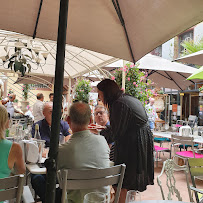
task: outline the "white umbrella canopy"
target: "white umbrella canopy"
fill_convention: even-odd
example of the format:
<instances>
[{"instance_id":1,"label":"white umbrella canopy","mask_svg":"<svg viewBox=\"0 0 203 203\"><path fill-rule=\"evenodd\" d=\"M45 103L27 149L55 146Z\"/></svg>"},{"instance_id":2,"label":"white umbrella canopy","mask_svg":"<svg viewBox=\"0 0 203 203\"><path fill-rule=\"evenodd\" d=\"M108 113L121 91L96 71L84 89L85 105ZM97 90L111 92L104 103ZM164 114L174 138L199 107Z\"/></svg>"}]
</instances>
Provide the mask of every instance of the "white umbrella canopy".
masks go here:
<instances>
[{"instance_id":1,"label":"white umbrella canopy","mask_svg":"<svg viewBox=\"0 0 203 203\"><path fill-rule=\"evenodd\" d=\"M193 64L203 66L203 50L197 52L181 57L182 58L178 58L175 60L174 61L185 63L189 64Z\"/></svg>"},{"instance_id":2,"label":"white umbrella canopy","mask_svg":"<svg viewBox=\"0 0 203 203\"><path fill-rule=\"evenodd\" d=\"M6 52L5 51L5 47L7 48L9 53L9 58L14 52L14 48L17 39L24 43L32 43L32 47L36 47L40 50L49 53L49 54L46 60L46 65L42 56L40 54L39 56L42 61L38 67L36 63L29 63L32 67L31 72L29 75L44 76L51 78L53 78L55 74L55 68L56 46L56 42L45 40L36 39L33 41L31 37L29 37L15 33L2 31L0 29L0 57L5 56ZM64 79L69 77L74 78L80 76L84 74L100 68L117 60L116 58L84 49L75 47L70 45L66 45L65 61L64 72ZM4 68L9 64L5 64L5 67L2 64L2 60L0 60L0 71L10 71L10 69L6 69ZM23 54L31 55L29 51Z\"/></svg>"},{"instance_id":3,"label":"white umbrella canopy","mask_svg":"<svg viewBox=\"0 0 203 203\"><path fill-rule=\"evenodd\" d=\"M169 61L169 60L151 54L147 54L147 55L141 58L137 63L139 64L138 68L141 70L144 70L148 72L148 78L152 80L155 84L155 86L169 88L181 90L185 89L192 84L195 82L186 80L187 77L197 69L178 63ZM123 61L114 62L114 63L107 66L107 71L111 67L122 67L123 65Z\"/></svg>"},{"instance_id":4,"label":"white umbrella canopy","mask_svg":"<svg viewBox=\"0 0 203 203\"><path fill-rule=\"evenodd\" d=\"M69 2L68 25L66 43L72 45L119 58L125 59L129 61L136 61L155 48L193 25L197 24L203 20L203 5L202 0L197 0L193 1L189 0L157 0L151 1L141 0L118 0L119 6L116 4L117 12L114 7L113 1L107 0L78 0ZM41 0L24 0L18 1L8 0L1 2L0 13L0 29L12 31L25 34L29 36L33 36ZM37 28L36 37L44 39L55 40L57 39L59 5L60 1L51 0L47 1L42 1L42 5ZM130 51L128 41L125 34L124 26L127 32L133 55ZM119 13L120 19L116 13ZM120 7L121 16L119 12Z\"/></svg>"},{"instance_id":5,"label":"white umbrella canopy","mask_svg":"<svg viewBox=\"0 0 203 203\"><path fill-rule=\"evenodd\" d=\"M194 83L195 82L186 80L188 76L196 70L196 69L189 66L174 62L172 62L166 59L156 56L149 54L148 54L137 62L141 65L139 65L139 69L147 69L148 71L148 78L152 80L157 86L162 87L174 89L183 90Z\"/></svg>"}]
</instances>

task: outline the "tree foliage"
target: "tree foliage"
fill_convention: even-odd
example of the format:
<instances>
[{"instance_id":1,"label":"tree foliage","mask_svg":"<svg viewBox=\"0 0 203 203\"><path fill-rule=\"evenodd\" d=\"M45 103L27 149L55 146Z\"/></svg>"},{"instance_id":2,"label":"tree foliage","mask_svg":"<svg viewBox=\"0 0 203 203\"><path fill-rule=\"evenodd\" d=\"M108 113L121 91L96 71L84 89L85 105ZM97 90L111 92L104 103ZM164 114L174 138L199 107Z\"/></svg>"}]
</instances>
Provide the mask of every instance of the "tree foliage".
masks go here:
<instances>
[{"instance_id":1,"label":"tree foliage","mask_svg":"<svg viewBox=\"0 0 203 203\"><path fill-rule=\"evenodd\" d=\"M88 80L82 79L78 79L75 90L75 94L74 101L82 101L86 103L90 102L89 101L89 94L91 90L90 81Z\"/></svg>"}]
</instances>

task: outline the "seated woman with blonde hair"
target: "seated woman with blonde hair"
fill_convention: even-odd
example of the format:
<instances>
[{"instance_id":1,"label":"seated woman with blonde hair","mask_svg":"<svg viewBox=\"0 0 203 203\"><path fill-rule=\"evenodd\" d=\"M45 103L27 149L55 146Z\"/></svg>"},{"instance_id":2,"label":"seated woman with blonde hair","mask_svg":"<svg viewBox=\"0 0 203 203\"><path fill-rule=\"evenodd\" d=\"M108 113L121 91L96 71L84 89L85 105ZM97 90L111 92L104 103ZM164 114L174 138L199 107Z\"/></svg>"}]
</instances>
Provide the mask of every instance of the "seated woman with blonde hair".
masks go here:
<instances>
[{"instance_id":1,"label":"seated woman with blonde hair","mask_svg":"<svg viewBox=\"0 0 203 203\"><path fill-rule=\"evenodd\" d=\"M9 115L5 107L1 105L0 106L0 164L0 178L5 178L9 176L13 168L15 169L15 173L17 174L21 174L25 173L25 165L23 159L23 155L22 150L19 144L10 141L5 139L5 131L9 126Z\"/></svg>"}]
</instances>

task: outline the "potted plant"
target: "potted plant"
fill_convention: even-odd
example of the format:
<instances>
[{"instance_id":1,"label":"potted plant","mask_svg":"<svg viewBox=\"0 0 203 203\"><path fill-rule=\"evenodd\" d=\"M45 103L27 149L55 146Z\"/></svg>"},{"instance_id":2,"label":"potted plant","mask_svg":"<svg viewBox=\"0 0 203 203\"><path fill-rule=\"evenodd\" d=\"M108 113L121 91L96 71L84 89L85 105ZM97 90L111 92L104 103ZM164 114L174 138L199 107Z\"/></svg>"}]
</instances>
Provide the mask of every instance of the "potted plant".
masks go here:
<instances>
[{"instance_id":1,"label":"potted plant","mask_svg":"<svg viewBox=\"0 0 203 203\"><path fill-rule=\"evenodd\" d=\"M90 81L85 79L78 79L76 84L75 91L74 101L76 102L77 101L82 101L86 103L90 102L89 101L89 94L91 90Z\"/></svg>"},{"instance_id":2,"label":"potted plant","mask_svg":"<svg viewBox=\"0 0 203 203\"><path fill-rule=\"evenodd\" d=\"M28 100L30 85L28 84L23 84L22 91L22 95L24 100L21 101L21 109L23 112L24 114L27 110L27 106L29 105L29 101L26 100Z\"/></svg>"}]
</instances>

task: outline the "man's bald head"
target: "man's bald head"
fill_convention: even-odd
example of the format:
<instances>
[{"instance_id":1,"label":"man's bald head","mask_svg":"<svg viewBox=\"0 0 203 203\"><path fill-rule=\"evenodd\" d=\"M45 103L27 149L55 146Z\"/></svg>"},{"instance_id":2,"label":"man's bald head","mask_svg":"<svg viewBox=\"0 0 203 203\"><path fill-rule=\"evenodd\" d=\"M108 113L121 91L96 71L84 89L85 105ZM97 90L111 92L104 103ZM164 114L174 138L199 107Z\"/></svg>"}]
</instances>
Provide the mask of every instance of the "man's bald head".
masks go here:
<instances>
[{"instance_id":1,"label":"man's bald head","mask_svg":"<svg viewBox=\"0 0 203 203\"><path fill-rule=\"evenodd\" d=\"M69 111L69 115L71 122L75 124L75 125L84 126L89 124L91 115L91 110L88 104L81 102L77 102L72 105L71 106Z\"/></svg>"},{"instance_id":2,"label":"man's bald head","mask_svg":"<svg viewBox=\"0 0 203 203\"><path fill-rule=\"evenodd\" d=\"M15 100L16 96L17 95L13 93L9 95L9 100L12 102Z\"/></svg>"},{"instance_id":3,"label":"man's bald head","mask_svg":"<svg viewBox=\"0 0 203 203\"><path fill-rule=\"evenodd\" d=\"M43 114L45 117L45 118L49 125L51 125L52 117L53 102L48 102L44 104L43 109Z\"/></svg>"},{"instance_id":4,"label":"man's bald head","mask_svg":"<svg viewBox=\"0 0 203 203\"><path fill-rule=\"evenodd\" d=\"M44 99L44 95L42 93L38 93L36 96L38 100L39 100L43 101Z\"/></svg>"}]
</instances>

